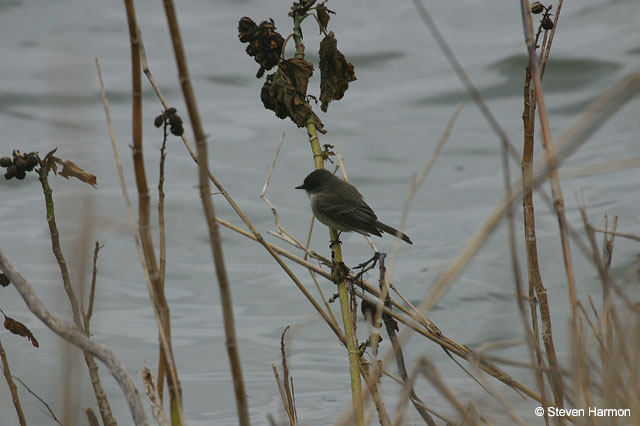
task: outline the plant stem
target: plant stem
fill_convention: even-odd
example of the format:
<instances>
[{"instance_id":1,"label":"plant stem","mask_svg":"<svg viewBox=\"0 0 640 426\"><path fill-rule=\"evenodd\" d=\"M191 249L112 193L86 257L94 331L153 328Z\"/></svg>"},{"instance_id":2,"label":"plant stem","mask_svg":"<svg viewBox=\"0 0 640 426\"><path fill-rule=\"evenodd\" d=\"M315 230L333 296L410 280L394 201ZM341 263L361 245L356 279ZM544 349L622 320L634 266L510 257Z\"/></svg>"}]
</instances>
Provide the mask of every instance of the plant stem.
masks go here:
<instances>
[{"instance_id":1,"label":"plant stem","mask_svg":"<svg viewBox=\"0 0 640 426\"><path fill-rule=\"evenodd\" d=\"M344 326L344 330L349 360L349 368L351 380L352 396L352 400L355 419L355 424L359 426L364 424L364 416L362 394L362 388L360 374L360 358L358 346L350 309L346 279L343 279L336 283L340 300L340 304ZM306 126L313 155L315 168L320 169L324 168L324 160L315 124L309 119ZM297 14L292 18L294 19L293 36L296 48L296 58L304 59L304 46L302 43L302 32L300 26L301 23L307 15L303 14ZM342 254L340 244L332 244L333 260L338 264L342 262ZM334 229L330 228L330 240L335 242L338 238L338 232Z\"/></svg>"},{"instance_id":2,"label":"plant stem","mask_svg":"<svg viewBox=\"0 0 640 426\"><path fill-rule=\"evenodd\" d=\"M226 339L226 345L233 379L238 416L239 425L250 425L249 412L238 346L236 336L231 292L223 256L222 246L209 184L208 148L194 92L189 75L185 52L173 0L164 0L164 6L173 46L181 85L190 120L195 136L198 155L198 175L200 194L209 235L209 239L219 287Z\"/></svg>"},{"instance_id":3,"label":"plant stem","mask_svg":"<svg viewBox=\"0 0 640 426\"><path fill-rule=\"evenodd\" d=\"M158 313L164 338L159 335L160 345L160 359L173 366L167 378L171 402L172 418L180 421L173 424L182 423L182 399L180 385L175 365L171 341L169 308L165 296L154 249L150 226L150 196L145 171L142 140L142 106L140 37L135 10L134 0L125 0L125 6L129 31L131 51L132 77L132 131L133 147L132 151L135 175L138 193L138 230L146 264L152 286L150 290L154 292L156 297L150 296Z\"/></svg>"},{"instance_id":4,"label":"plant stem","mask_svg":"<svg viewBox=\"0 0 640 426\"><path fill-rule=\"evenodd\" d=\"M18 394L17 387L12 377L7 358L6 353L1 343L0 344L0 357L2 361L3 371L6 380L12 396L12 401L15 408L21 426L25 426L27 425L21 405Z\"/></svg>"}]
</instances>

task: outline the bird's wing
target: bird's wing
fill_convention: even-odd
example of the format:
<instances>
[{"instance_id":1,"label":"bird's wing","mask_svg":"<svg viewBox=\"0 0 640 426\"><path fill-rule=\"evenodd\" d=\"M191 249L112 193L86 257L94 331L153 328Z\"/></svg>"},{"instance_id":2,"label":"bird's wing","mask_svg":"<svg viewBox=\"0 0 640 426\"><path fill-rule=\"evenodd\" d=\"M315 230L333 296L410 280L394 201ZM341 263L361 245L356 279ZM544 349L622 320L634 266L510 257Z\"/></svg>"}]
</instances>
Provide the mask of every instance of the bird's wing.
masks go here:
<instances>
[{"instance_id":1,"label":"bird's wing","mask_svg":"<svg viewBox=\"0 0 640 426\"><path fill-rule=\"evenodd\" d=\"M314 208L320 216L324 216L329 218L343 227L343 230L360 232L361 233L368 233L380 236L380 232L376 227L377 217L371 208L361 199L356 204L345 202L344 198L334 193L331 194L315 198L313 202Z\"/></svg>"}]
</instances>

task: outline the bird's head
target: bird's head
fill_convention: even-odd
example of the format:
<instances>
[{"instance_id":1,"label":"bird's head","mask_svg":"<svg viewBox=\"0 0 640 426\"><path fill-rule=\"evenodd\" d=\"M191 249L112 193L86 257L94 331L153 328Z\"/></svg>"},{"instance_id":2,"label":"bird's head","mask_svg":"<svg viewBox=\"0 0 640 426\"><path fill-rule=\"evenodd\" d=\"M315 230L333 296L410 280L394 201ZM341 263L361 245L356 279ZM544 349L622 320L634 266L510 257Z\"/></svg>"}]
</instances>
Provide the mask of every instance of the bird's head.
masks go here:
<instances>
[{"instance_id":1,"label":"bird's head","mask_svg":"<svg viewBox=\"0 0 640 426\"><path fill-rule=\"evenodd\" d=\"M330 182L338 178L331 173L325 169L316 169L308 175L304 180L303 184L294 188L296 189L304 189L308 194L312 194L317 192L321 190L325 184Z\"/></svg>"}]
</instances>

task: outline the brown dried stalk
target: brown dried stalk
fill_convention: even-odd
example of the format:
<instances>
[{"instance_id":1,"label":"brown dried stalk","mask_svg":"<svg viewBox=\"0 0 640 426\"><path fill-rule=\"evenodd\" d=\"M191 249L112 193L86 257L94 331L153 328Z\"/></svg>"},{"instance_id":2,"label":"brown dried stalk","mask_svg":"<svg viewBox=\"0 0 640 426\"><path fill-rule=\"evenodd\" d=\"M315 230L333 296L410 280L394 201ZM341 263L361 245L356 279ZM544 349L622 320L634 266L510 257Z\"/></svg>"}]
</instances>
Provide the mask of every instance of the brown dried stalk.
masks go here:
<instances>
[{"instance_id":1,"label":"brown dried stalk","mask_svg":"<svg viewBox=\"0 0 640 426\"><path fill-rule=\"evenodd\" d=\"M532 33L532 21L527 0L521 0L521 7L526 46L529 52L529 65L531 69L537 106L543 138L543 144L549 171L549 177L554 205L558 219L569 294L572 312L572 316L575 317L575 305L578 301L575 286L575 277L572 262L562 190L557 173L557 163L551 138L551 134L544 99L539 68Z\"/></svg>"},{"instance_id":2,"label":"brown dried stalk","mask_svg":"<svg viewBox=\"0 0 640 426\"><path fill-rule=\"evenodd\" d=\"M140 40L134 4L134 0L125 0L125 5L127 16L131 49L132 77L132 121L133 141L132 152L135 175L138 192L138 230L153 291L156 295L151 299L159 304L157 308L165 340L160 346L160 359L165 361L173 366L172 370L167 378L170 393L172 417L182 419L182 401L180 385L175 365L171 343L170 322L170 314L168 304L165 297L162 281L155 254L150 227L150 196L145 172L142 141L142 100Z\"/></svg>"},{"instance_id":3,"label":"brown dried stalk","mask_svg":"<svg viewBox=\"0 0 640 426\"><path fill-rule=\"evenodd\" d=\"M640 90L640 71L636 71L622 78L595 100L577 120L559 138L557 144L557 161L560 162L573 152L579 146L616 111ZM511 199L503 199L450 264L440 275L420 305L419 310L424 313L431 309L458 275L462 269L475 254L493 231L505 213L509 204L513 203L520 196L523 189L521 182L516 182L511 191ZM537 186L547 177L547 168L545 160L539 160L534 163L532 186ZM403 331L398 338L402 343L408 336L408 331ZM536 395L527 389L522 391L529 394L533 398L540 400L540 396ZM383 360L386 364L394 355L389 352ZM388 312L393 315L393 311Z\"/></svg>"},{"instance_id":4,"label":"brown dried stalk","mask_svg":"<svg viewBox=\"0 0 640 426\"><path fill-rule=\"evenodd\" d=\"M22 426L26 426L26 421L22 409L18 393L17 387L12 377L6 353L0 341L0 358L2 362L3 372L6 381L10 391L12 398L12 402L16 411L20 425Z\"/></svg>"},{"instance_id":5,"label":"brown dried stalk","mask_svg":"<svg viewBox=\"0 0 640 426\"><path fill-rule=\"evenodd\" d=\"M51 163L45 159L40 170L39 179L42 186L45 199L47 221L50 233L52 248L60 270L64 288L72 308L73 320L76 327L79 331L89 337L89 333L85 328L85 324L89 321L83 320L84 316L81 310L81 305L76 296L72 286L66 261L60 244L59 233L55 216L55 209L52 191L48 181L48 176ZM91 379L91 381L103 421L108 426L113 426L117 425L112 413L98 373L98 367L92 355L85 350L83 353Z\"/></svg>"},{"instance_id":6,"label":"brown dried stalk","mask_svg":"<svg viewBox=\"0 0 640 426\"><path fill-rule=\"evenodd\" d=\"M96 59L96 64L107 124L109 134L122 191L127 211L132 234L134 238L139 259L142 267L145 280L151 300L160 340L160 344L164 347L165 352L169 352L168 348L167 339L162 324L161 315L159 311L160 303L156 292L153 287L150 276L140 238L129 197L123 169L117 149L111 118L110 111L100 68L97 58ZM168 358L167 360L169 374L173 376L173 380L177 382L177 374L174 367L173 358Z\"/></svg>"},{"instance_id":7,"label":"brown dried stalk","mask_svg":"<svg viewBox=\"0 0 640 426\"><path fill-rule=\"evenodd\" d=\"M230 289L224 261L221 241L215 215L213 202L211 197L208 177L209 173L206 136L203 129L194 93L189 75L187 63L173 0L164 0L164 6L173 45L180 82L195 137L198 154L199 186L201 199L209 233L209 238L219 286L226 339L226 344L232 372L239 421L241 425L250 425L249 413L238 348L235 332L235 326Z\"/></svg>"},{"instance_id":8,"label":"brown dried stalk","mask_svg":"<svg viewBox=\"0 0 640 426\"><path fill-rule=\"evenodd\" d=\"M157 391L156 381L155 381L151 370L145 363L145 367L139 372L144 383L146 396L151 406L153 416L160 426L168 426L171 424L164 411L162 405L162 398Z\"/></svg>"},{"instance_id":9,"label":"brown dried stalk","mask_svg":"<svg viewBox=\"0 0 640 426\"><path fill-rule=\"evenodd\" d=\"M546 289L543 284L539 269L537 250L537 244L532 189L524 190L523 197L524 236L527 261L527 269L529 288L529 303L534 337L533 341L538 367L544 367L539 340L540 335L537 317L538 305L540 310L540 316L543 326L542 337L548 361L551 368L551 382L556 406L563 408L563 388L553 339L551 318ZM530 183L533 177L532 173L534 146L534 128L535 118L532 113L535 109L535 104L531 102L533 95L530 89L531 73L530 65L526 65L525 80L523 92L524 108L522 117L524 129L524 142L521 167L522 173L522 180L524 188L530 188ZM546 399L544 386L540 386L541 395ZM542 370L538 369L536 373L540 381L542 376ZM548 421L547 410L544 406L545 421ZM534 296L537 296L537 304Z\"/></svg>"}]
</instances>

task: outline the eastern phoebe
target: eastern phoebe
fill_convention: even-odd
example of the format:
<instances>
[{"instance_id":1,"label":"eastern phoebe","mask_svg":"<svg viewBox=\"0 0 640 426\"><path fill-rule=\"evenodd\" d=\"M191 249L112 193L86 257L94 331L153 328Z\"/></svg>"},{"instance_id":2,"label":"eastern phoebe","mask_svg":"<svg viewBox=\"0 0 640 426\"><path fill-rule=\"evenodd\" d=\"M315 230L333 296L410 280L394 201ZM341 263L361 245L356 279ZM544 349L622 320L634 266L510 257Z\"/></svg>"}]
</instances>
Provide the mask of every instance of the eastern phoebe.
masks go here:
<instances>
[{"instance_id":1,"label":"eastern phoebe","mask_svg":"<svg viewBox=\"0 0 640 426\"><path fill-rule=\"evenodd\" d=\"M304 189L309 197L313 213L319 221L329 227L342 232L349 232L354 231L366 236L371 234L381 237L383 232L393 235L412 245L412 242L409 237L403 233L377 220L377 216L364 200L362 196L354 186L340 179L325 169L316 169L305 178L303 184L295 189Z\"/></svg>"}]
</instances>

